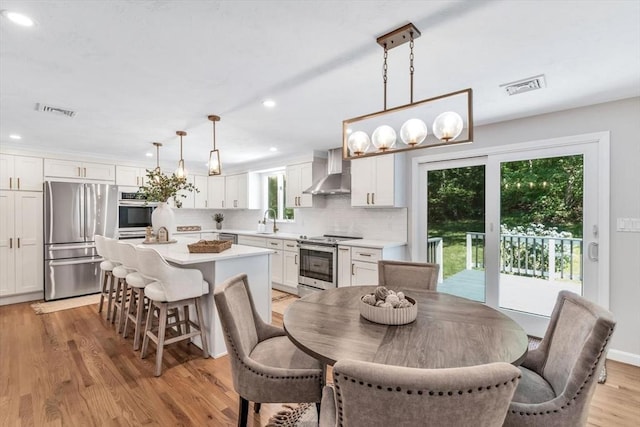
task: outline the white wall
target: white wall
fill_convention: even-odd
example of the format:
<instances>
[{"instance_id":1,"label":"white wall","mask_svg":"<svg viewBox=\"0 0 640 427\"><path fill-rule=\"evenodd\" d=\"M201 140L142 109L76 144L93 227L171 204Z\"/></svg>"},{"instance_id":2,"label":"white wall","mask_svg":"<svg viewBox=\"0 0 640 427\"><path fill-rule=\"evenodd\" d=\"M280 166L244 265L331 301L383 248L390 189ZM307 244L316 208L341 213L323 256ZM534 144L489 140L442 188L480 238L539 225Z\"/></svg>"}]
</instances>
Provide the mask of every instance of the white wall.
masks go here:
<instances>
[{"instance_id":1,"label":"white wall","mask_svg":"<svg viewBox=\"0 0 640 427\"><path fill-rule=\"evenodd\" d=\"M407 160L407 182L411 182L411 158L425 156L431 153L457 152L466 150L597 132L610 130L610 153L611 165L610 186L610 309L616 317L617 325L612 340L610 355L624 361L640 364L640 233L616 232L616 218L640 218L640 98L630 98L624 100L493 124L476 127L473 144L412 151ZM407 200L410 200L411 188L409 184ZM410 231L409 240L413 237Z\"/></svg>"}]
</instances>

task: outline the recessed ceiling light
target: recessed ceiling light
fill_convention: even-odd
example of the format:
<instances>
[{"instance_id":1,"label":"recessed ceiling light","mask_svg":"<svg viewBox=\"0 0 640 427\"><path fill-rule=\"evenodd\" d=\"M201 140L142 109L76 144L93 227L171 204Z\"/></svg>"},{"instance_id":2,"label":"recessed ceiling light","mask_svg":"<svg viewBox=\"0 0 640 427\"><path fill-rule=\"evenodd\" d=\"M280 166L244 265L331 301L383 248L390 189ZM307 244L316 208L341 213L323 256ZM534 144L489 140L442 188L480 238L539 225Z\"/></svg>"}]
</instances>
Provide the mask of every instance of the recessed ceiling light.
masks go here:
<instances>
[{"instance_id":1,"label":"recessed ceiling light","mask_svg":"<svg viewBox=\"0 0 640 427\"><path fill-rule=\"evenodd\" d=\"M153 153L149 152L147 152L145 153L146 157L153 157Z\"/></svg>"},{"instance_id":2,"label":"recessed ceiling light","mask_svg":"<svg viewBox=\"0 0 640 427\"><path fill-rule=\"evenodd\" d=\"M29 17L20 13L4 10L0 13L6 17L13 22L18 25L29 27L34 26L34 21Z\"/></svg>"},{"instance_id":3,"label":"recessed ceiling light","mask_svg":"<svg viewBox=\"0 0 640 427\"><path fill-rule=\"evenodd\" d=\"M277 148L275 147L271 147L270 146L269 151L274 152L278 151L277 150Z\"/></svg>"},{"instance_id":4,"label":"recessed ceiling light","mask_svg":"<svg viewBox=\"0 0 640 427\"><path fill-rule=\"evenodd\" d=\"M276 106L276 102L273 100L271 99L267 99L263 101L263 106L264 106L268 108L272 108Z\"/></svg>"},{"instance_id":5,"label":"recessed ceiling light","mask_svg":"<svg viewBox=\"0 0 640 427\"><path fill-rule=\"evenodd\" d=\"M23 138L20 135L16 134L13 134L9 135L9 138L15 140L20 140Z\"/></svg>"}]
</instances>

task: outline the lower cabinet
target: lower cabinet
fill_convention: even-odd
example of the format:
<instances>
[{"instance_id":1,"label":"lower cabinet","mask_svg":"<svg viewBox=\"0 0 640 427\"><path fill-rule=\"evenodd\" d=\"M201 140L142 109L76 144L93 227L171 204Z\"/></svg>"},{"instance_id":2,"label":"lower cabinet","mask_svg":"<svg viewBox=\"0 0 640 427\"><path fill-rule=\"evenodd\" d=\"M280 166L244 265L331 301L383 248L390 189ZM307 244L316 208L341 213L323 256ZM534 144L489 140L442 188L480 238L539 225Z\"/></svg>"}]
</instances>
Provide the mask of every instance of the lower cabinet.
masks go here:
<instances>
[{"instance_id":1,"label":"lower cabinet","mask_svg":"<svg viewBox=\"0 0 640 427\"><path fill-rule=\"evenodd\" d=\"M338 259L337 286L340 287L351 286L352 267L351 260L351 247L347 246L338 246Z\"/></svg>"},{"instance_id":2,"label":"lower cabinet","mask_svg":"<svg viewBox=\"0 0 640 427\"><path fill-rule=\"evenodd\" d=\"M278 284L283 284L283 241L280 239L266 239L266 247L275 251L272 255L272 282Z\"/></svg>"},{"instance_id":3,"label":"lower cabinet","mask_svg":"<svg viewBox=\"0 0 640 427\"><path fill-rule=\"evenodd\" d=\"M286 240L284 241L283 264L283 285L293 288L297 288L298 282L299 266L298 262L299 254L297 242Z\"/></svg>"},{"instance_id":4,"label":"lower cabinet","mask_svg":"<svg viewBox=\"0 0 640 427\"><path fill-rule=\"evenodd\" d=\"M281 290L292 292L297 288L298 280L298 248L297 241L238 235L238 244L250 246L267 248L274 250L271 258L272 282L273 285L281 285L286 286Z\"/></svg>"},{"instance_id":5,"label":"lower cabinet","mask_svg":"<svg viewBox=\"0 0 640 427\"><path fill-rule=\"evenodd\" d=\"M383 259L387 260L394 259L404 259L404 246L396 246L383 248L353 247L340 245L338 248L338 287L365 285L378 285L378 261Z\"/></svg>"},{"instance_id":6,"label":"lower cabinet","mask_svg":"<svg viewBox=\"0 0 640 427\"><path fill-rule=\"evenodd\" d=\"M38 192L6 191L0 191L0 297L6 297L43 291L43 233L42 229L43 217L43 204L42 193ZM0 300L1 306L5 301Z\"/></svg>"}]
</instances>

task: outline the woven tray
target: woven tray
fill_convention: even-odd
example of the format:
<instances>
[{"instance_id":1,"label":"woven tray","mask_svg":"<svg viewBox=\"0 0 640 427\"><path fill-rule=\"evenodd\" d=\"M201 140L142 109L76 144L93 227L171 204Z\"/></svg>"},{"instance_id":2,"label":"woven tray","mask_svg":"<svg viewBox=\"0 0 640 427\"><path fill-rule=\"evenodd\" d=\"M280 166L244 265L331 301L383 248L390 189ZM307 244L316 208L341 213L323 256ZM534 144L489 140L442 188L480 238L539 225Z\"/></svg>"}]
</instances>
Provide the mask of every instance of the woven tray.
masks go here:
<instances>
[{"instance_id":1,"label":"woven tray","mask_svg":"<svg viewBox=\"0 0 640 427\"><path fill-rule=\"evenodd\" d=\"M187 245L190 253L218 253L231 248L232 243L231 241L211 240L201 240L195 243Z\"/></svg>"}]
</instances>

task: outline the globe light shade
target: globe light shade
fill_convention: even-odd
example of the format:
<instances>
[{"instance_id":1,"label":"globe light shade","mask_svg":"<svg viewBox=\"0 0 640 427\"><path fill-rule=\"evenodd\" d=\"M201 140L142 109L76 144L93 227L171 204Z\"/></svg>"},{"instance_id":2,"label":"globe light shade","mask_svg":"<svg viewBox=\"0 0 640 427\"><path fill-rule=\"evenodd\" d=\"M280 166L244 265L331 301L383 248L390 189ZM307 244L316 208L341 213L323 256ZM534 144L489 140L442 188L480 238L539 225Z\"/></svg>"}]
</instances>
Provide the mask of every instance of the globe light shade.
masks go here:
<instances>
[{"instance_id":1,"label":"globe light shade","mask_svg":"<svg viewBox=\"0 0 640 427\"><path fill-rule=\"evenodd\" d=\"M397 139L396 131L390 126L386 125L381 125L374 130L371 140L373 145L380 151L385 151L393 147Z\"/></svg>"},{"instance_id":2,"label":"globe light shade","mask_svg":"<svg viewBox=\"0 0 640 427\"><path fill-rule=\"evenodd\" d=\"M428 129L426 124L421 119L413 118L406 121L402 126L400 132L400 136L403 142L408 145L412 147L421 144L425 139L428 133Z\"/></svg>"},{"instance_id":3,"label":"globe light shade","mask_svg":"<svg viewBox=\"0 0 640 427\"><path fill-rule=\"evenodd\" d=\"M436 117L433 124L433 134L439 139L445 142L452 141L460 135L463 129L463 121L461 116L454 112L448 111L450 112L445 112Z\"/></svg>"},{"instance_id":4,"label":"globe light shade","mask_svg":"<svg viewBox=\"0 0 640 427\"><path fill-rule=\"evenodd\" d=\"M349 137L348 142L348 146L350 150L353 155L361 155L365 153L369 147L371 142L369 136L365 132L361 131L357 131L352 133Z\"/></svg>"}]
</instances>

